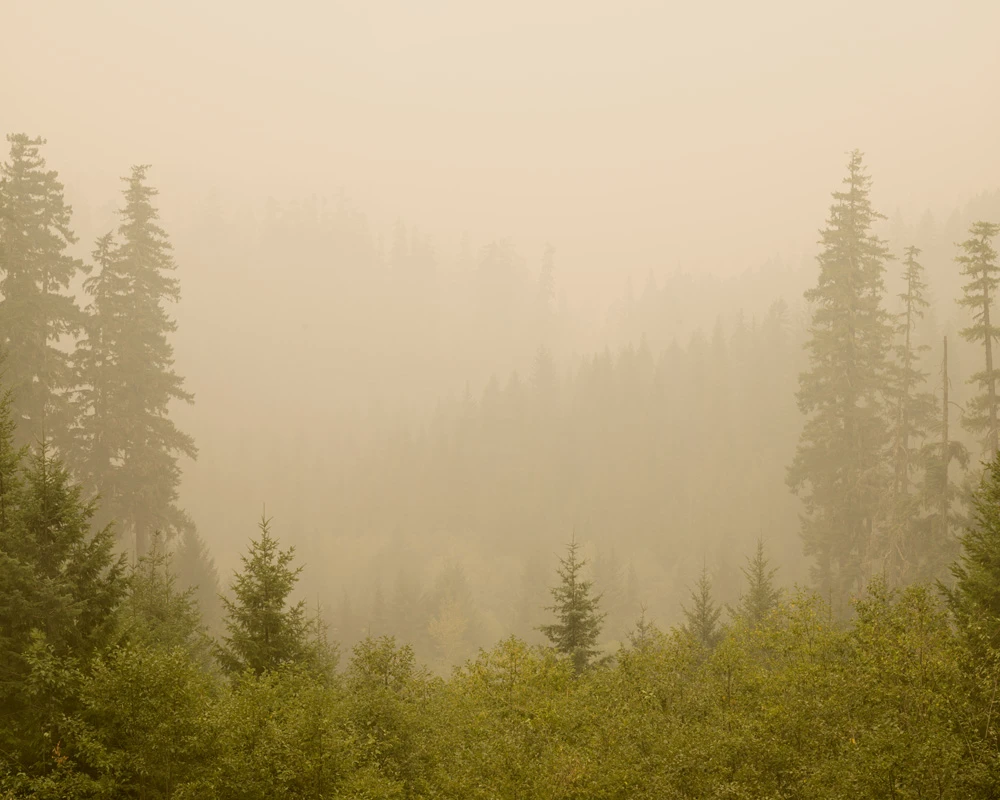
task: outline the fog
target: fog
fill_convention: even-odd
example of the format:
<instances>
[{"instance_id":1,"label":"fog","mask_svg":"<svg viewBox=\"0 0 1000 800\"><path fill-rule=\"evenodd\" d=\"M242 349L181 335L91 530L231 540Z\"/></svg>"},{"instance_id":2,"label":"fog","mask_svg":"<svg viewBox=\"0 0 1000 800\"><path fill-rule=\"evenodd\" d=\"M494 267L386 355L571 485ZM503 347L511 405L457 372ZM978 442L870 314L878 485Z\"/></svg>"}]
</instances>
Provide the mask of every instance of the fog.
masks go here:
<instances>
[{"instance_id":1,"label":"fog","mask_svg":"<svg viewBox=\"0 0 1000 800\"><path fill-rule=\"evenodd\" d=\"M264 504L282 542L297 546L305 597L324 606L337 637L350 644L378 626L422 641L426 658L448 661L513 631L536 638L561 545L575 534L614 604L609 637L619 641L642 604L666 624L676 621L703 564L723 601L737 601L742 559L763 536L785 583L810 580L800 535L801 502L784 483L803 424L795 399L810 319L803 292L817 283L819 240L851 150L863 150L881 235L898 258L910 243L923 248L931 308L918 331L933 392L943 335L952 335L953 400L965 402L980 350L957 341L963 318L955 245L975 220L1000 221L1000 95L999 4L994 2L670 3L637 2L314 2L33 3L8 0L0 10L0 130L46 138L42 153L65 186L79 256L89 262L94 240L118 225L123 175L145 163L177 265L175 368L195 403L172 403L170 415L198 446L198 459L181 458L180 501L210 549L225 587ZM445 655L426 630L446 596L460 596L473 633ZM896 313L900 265L890 261L885 306Z\"/></svg>"}]
</instances>

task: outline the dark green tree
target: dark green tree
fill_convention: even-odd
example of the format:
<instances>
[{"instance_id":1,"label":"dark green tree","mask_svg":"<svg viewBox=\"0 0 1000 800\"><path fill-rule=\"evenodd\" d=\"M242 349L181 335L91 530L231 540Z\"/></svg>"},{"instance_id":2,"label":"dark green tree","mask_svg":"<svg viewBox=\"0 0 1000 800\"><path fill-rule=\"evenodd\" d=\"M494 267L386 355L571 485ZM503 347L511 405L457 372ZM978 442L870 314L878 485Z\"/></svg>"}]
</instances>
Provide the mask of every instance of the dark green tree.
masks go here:
<instances>
[{"instance_id":1,"label":"dark green tree","mask_svg":"<svg viewBox=\"0 0 1000 800\"><path fill-rule=\"evenodd\" d=\"M556 651L570 659L577 674L582 673L590 664L599 651L597 646L605 615L599 611L600 595L592 595L592 582L583 578L582 571L587 562L578 556L579 546L574 537L567 546L567 556L560 559L560 566L557 571L561 583L550 590L554 601L546 610L554 612L558 621L538 628L549 640Z\"/></svg>"},{"instance_id":2,"label":"dark green tree","mask_svg":"<svg viewBox=\"0 0 1000 800\"><path fill-rule=\"evenodd\" d=\"M61 339L78 331L82 316L72 296L66 293L71 282L84 265L65 251L76 242L71 226L71 207L64 202L63 187L56 171L48 170L39 150L46 140L19 134L8 135L11 159L0 167L0 204L4 211L0 218L0 346L7 354L5 383L13 392L18 443L28 443L45 436L62 448L66 445L62 435L70 430L70 392L76 383L67 352L58 346Z\"/></svg>"},{"instance_id":3,"label":"dark green tree","mask_svg":"<svg viewBox=\"0 0 1000 800\"><path fill-rule=\"evenodd\" d=\"M889 251L871 228L882 216L873 209L869 198L871 180L864 170L861 153L855 150L850 156L844 190L834 193L827 226L821 233L818 285L805 293L813 308L807 348L810 358L810 368L800 375L798 405L807 417L788 476L789 485L804 501L802 535L806 554L815 557L814 578L823 596L830 596L835 607L843 609L851 592L859 590L870 564L880 556L873 548L880 505L888 482L885 458L889 442L886 407L888 370L887 358L892 342L892 323L882 304L884 290L883 275Z\"/></svg>"},{"instance_id":4,"label":"dark green tree","mask_svg":"<svg viewBox=\"0 0 1000 800\"><path fill-rule=\"evenodd\" d=\"M23 482L21 471L22 465L28 453L27 445L19 447L15 444L16 426L12 389L5 388L0 396L0 530L5 530L14 525L18 511ZM2 367L2 356L0 356L0 367Z\"/></svg>"},{"instance_id":5,"label":"dark green tree","mask_svg":"<svg viewBox=\"0 0 1000 800\"><path fill-rule=\"evenodd\" d=\"M181 648L207 663L209 641L204 628L193 588L180 588L173 569L172 556L166 550L162 537L155 535L150 551L136 562L129 578L127 596L122 608L122 625L125 638L132 644L166 649Z\"/></svg>"},{"instance_id":6,"label":"dark green tree","mask_svg":"<svg viewBox=\"0 0 1000 800\"><path fill-rule=\"evenodd\" d=\"M959 244L961 252L955 259L961 266L962 275L968 278L960 304L972 309L973 324L960 332L967 341L982 344L985 364L983 370L974 374L968 381L980 388L981 393L968 403L962 422L969 431L982 436L983 451L989 460L997 451L999 442L997 383L1000 373L993 365L993 342L1000 338L1000 329L991 318L992 306L1000 279L1000 267L992 240L1000 231L1000 225L980 221L971 225L969 238Z\"/></svg>"},{"instance_id":7,"label":"dark green tree","mask_svg":"<svg viewBox=\"0 0 1000 800\"><path fill-rule=\"evenodd\" d=\"M747 565L741 569L748 584L735 609L731 609L732 615L741 618L751 627L758 627L764 625L778 605L782 591L775 585L774 578L778 569L771 567L765 552L763 539L758 539L754 555L747 558Z\"/></svg>"},{"instance_id":8,"label":"dark green tree","mask_svg":"<svg viewBox=\"0 0 1000 800\"><path fill-rule=\"evenodd\" d=\"M960 537L961 553L951 570L955 583L946 592L951 609L961 628L968 634L975 648L980 651L983 647L1000 649L1000 451L988 463L979 485L971 499L971 523Z\"/></svg>"},{"instance_id":9,"label":"dark green tree","mask_svg":"<svg viewBox=\"0 0 1000 800\"><path fill-rule=\"evenodd\" d=\"M112 641L117 625L116 613L125 589L124 559L113 554L113 533L109 527L92 533L95 506L83 500L81 487L72 483L68 473L43 440L14 481L7 469L19 466L14 458L3 459L4 483L18 486L16 493L7 493L0 535L0 760L6 759L9 766L25 769L45 760L63 716L73 708L76 678L94 656ZM0 452L13 453L9 403L0 407Z\"/></svg>"},{"instance_id":10,"label":"dark green tree","mask_svg":"<svg viewBox=\"0 0 1000 800\"><path fill-rule=\"evenodd\" d=\"M712 649L718 644L722 637L722 630L720 624L722 609L715 602L712 595L712 583L706 567L704 567L696 585L691 594L691 607L681 607L686 621L682 629L707 649Z\"/></svg>"},{"instance_id":11,"label":"dark green tree","mask_svg":"<svg viewBox=\"0 0 1000 800\"><path fill-rule=\"evenodd\" d=\"M176 505L180 474L178 456L197 456L192 438L178 430L168 416L172 400L194 401L173 369L173 349L167 337L177 328L163 304L179 300L179 282L171 275L175 267L167 234L159 224L153 199L158 192L146 183L147 166L135 166L127 179L117 243L108 235L98 240L94 255L98 271L84 284L93 298L76 358L84 387L79 394L77 445L74 467L100 493L107 514L118 521L122 535L132 538L137 555L143 555L154 530L169 536L191 523Z\"/></svg>"},{"instance_id":12,"label":"dark green tree","mask_svg":"<svg viewBox=\"0 0 1000 800\"><path fill-rule=\"evenodd\" d=\"M249 554L241 556L243 570L236 573L231 585L232 599L224 597L226 635L216 651L220 664L227 673L235 674L250 670L259 675L283 665L305 661L310 653L310 623L306 616L304 601L289 605L289 599L303 567L293 568L294 547L281 551L278 542L270 533L270 520L263 516L258 525L261 536L251 541Z\"/></svg>"}]
</instances>

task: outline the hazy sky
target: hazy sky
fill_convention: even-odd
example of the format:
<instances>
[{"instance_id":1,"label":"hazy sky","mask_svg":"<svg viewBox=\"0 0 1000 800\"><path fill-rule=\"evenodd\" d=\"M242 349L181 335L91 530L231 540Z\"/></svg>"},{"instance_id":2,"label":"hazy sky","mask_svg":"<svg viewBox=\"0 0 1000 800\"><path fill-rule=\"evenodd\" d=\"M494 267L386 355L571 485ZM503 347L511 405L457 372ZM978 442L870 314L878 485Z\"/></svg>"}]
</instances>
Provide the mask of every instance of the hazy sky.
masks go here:
<instances>
[{"instance_id":1,"label":"hazy sky","mask_svg":"<svg viewBox=\"0 0 1000 800\"><path fill-rule=\"evenodd\" d=\"M0 129L45 135L49 162L64 175L71 200L85 196L95 205L117 201L118 178L134 162L152 162L166 217L215 188L224 202L344 192L380 226L400 216L423 227L449 249L464 230L476 239L507 234L532 258L548 238L557 246L564 280L580 291L621 290L623 272L687 265L729 272L756 264L777 251L797 255L813 243L850 147L865 149L876 181L876 201L885 211L949 210L980 191L1000 187L1000 2L779 1L695 3L578 0L283 2L176 0L165 2L3 0L0 57Z\"/></svg>"}]
</instances>

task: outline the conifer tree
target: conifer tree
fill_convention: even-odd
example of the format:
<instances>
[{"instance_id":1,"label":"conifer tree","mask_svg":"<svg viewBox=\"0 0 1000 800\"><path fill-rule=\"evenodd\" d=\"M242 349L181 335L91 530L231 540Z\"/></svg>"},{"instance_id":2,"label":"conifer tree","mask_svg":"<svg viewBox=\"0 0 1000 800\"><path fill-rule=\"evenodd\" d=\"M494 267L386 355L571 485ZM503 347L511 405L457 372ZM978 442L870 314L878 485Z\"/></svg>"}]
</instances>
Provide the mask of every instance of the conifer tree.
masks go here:
<instances>
[{"instance_id":1,"label":"conifer tree","mask_svg":"<svg viewBox=\"0 0 1000 800\"><path fill-rule=\"evenodd\" d=\"M64 202L63 187L56 171L48 170L39 150L46 140L19 134L8 135L11 159L0 167L0 205L3 209L0 220L0 345L7 355L5 383L12 390L18 443L29 443L46 436L64 449L63 432L70 430L70 397L75 380L67 352L59 347L60 338L77 332L82 317L73 297L66 293L71 282L84 265L65 252L76 240L71 227L71 207Z\"/></svg>"},{"instance_id":2,"label":"conifer tree","mask_svg":"<svg viewBox=\"0 0 1000 800\"><path fill-rule=\"evenodd\" d=\"M16 425L12 389L4 388L0 398L0 531L7 530L15 521L23 485L21 468L28 451L27 446L17 447L15 443ZM2 369L2 356L0 356L0 369Z\"/></svg>"},{"instance_id":3,"label":"conifer tree","mask_svg":"<svg viewBox=\"0 0 1000 800\"><path fill-rule=\"evenodd\" d=\"M899 315L896 329L899 339L896 349L896 372L893 399L895 403L895 422L893 433L894 495L907 495L911 490L915 451L912 442L923 438L931 424L935 408L934 397L928 393L919 391L929 375L919 367L920 354L930 349L928 345L918 345L914 340L916 326L929 305L924 296L926 285L923 278L924 267L916 260L921 251L913 245L905 249L904 274L905 290L898 296L903 303L903 310Z\"/></svg>"},{"instance_id":4,"label":"conifer tree","mask_svg":"<svg viewBox=\"0 0 1000 800\"><path fill-rule=\"evenodd\" d=\"M197 452L191 437L179 431L167 415L171 400L194 401L173 369L173 349L167 338L177 327L164 308L164 302L179 300L179 285L171 274L175 268L167 235L160 225L153 199L158 192L146 183L147 166L136 166L127 178L117 244L109 234L98 240L94 254L98 270L85 284L93 299L76 357L84 386L79 395L78 438L73 467L101 495L106 515L119 521L122 535L133 537L137 555L143 555L154 530L170 535L190 524L176 504L180 474L178 455L194 458Z\"/></svg>"},{"instance_id":5,"label":"conifer tree","mask_svg":"<svg viewBox=\"0 0 1000 800\"><path fill-rule=\"evenodd\" d=\"M1000 648L1000 451L988 464L977 489L971 499L971 523L960 538L962 551L959 560L953 564L951 572L955 580L954 586L947 593L951 608L959 624L968 634L977 647L987 646L995 649Z\"/></svg>"},{"instance_id":6,"label":"conifer tree","mask_svg":"<svg viewBox=\"0 0 1000 800\"><path fill-rule=\"evenodd\" d=\"M1000 279L1000 267L992 240L1000 231L1000 225L979 221L970 227L970 237L960 244L961 252L955 259L961 266L962 275L968 278L960 304L972 309L973 324L960 332L967 341L983 343L984 369L970 377L969 382L979 387L982 393L970 401L962 422L969 431L983 436L982 443L987 459L991 459L999 448L997 381L1000 377L1000 371L994 367L993 344L1000 336L1000 327L992 320L992 307Z\"/></svg>"},{"instance_id":7,"label":"conifer tree","mask_svg":"<svg viewBox=\"0 0 1000 800\"><path fill-rule=\"evenodd\" d=\"M722 639L722 631L719 623L722 610L715 602L712 595L712 584L708 574L707 567L703 567L702 573L691 595L692 608L681 607L687 623L682 627L685 631L707 649L712 649Z\"/></svg>"},{"instance_id":8,"label":"conifer tree","mask_svg":"<svg viewBox=\"0 0 1000 800\"><path fill-rule=\"evenodd\" d=\"M640 609L640 616L636 621L633 629L628 631L626 635L629 645L632 650L642 651L652 646L661 633L656 624L647 618L646 608L643 604Z\"/></svg>"},{"instance_id":9,"label":"conifer tree","mask_svg":"<svg viewBox=\"0 0 1000 800\"><path fill-rule=\"evenodd\" d=\"M890 397L893 409L892 442L893 481L890 494L883 549L887 577L895 583L900 582L912 572L923 535L920 530L921 497L914 490L914 474L920 464L918 445L935 424L936 401L931 393L921 390L929 374L920 369L920 354L929 350L929 346L916 344L914 329L929 305L924 296L926 285L923 278L924 269L917 259L921 251L913 245L904 250L904 290L899 296L903 306L896 328L898 340L895 350L896 362L893 369Z\"/></svg>"},{"instance_id":10,"label":"conifer tree","mask_svg":"<svg viewBox=\"0 0 1000 800\"><path fill-rule=\"evenodd\" d=\"M941 398L938 413L939 417L935 425L936 441L926 442L920 454L923 467L923 479L920 488L920 502L925 515L918 523L916 536L912 546L912 568L910 577L914 581L934 581L948 572L948 567L955 558L957 541L951 532L958 523L953 507L962 490L950 479L950 468L953 460L963 469L967 467L970 459L968 450L962 443L951 438L950 421L950 386L948 366L949 340L946 335L943 339L941 374Z\"/></svg>"},{"instance_id":11,"label":"conifer tree","mask_svg":"<svg viewBox=\"0 0 1000 800\"><path fill-rule=\"evenodd\" d=\"M223 597L227 634L217 652L220 666L231 675L251 669L257 676L285 664L305 661L310 652L309 638L310 626L305 614L305 600L289 606L289 599L303 567L293 568L294 547L282 551L270 532L270 520L262 515L259 525L260 535L250 543L249 553L240 557L244 569L236 574L231 585L232 599Z\"/></svg>"},{"instance_id":12,"label":"conifer tree","mask_svg":"<svg viewBox=\"0 0 1000 800\"><path fill-rule=\"evenodd\" d=\"M114 556L112 529L91 530L95 506L83 500L81 487L72 483L66 469L51 453L44 439L23 466L13 445L9 402L0 405L0 452L12 456L0 460L3 482L17 491L6 493L3 522L0 526L0 773L4 762L22 769L30 760L43 760L52 744L44 739L70 707L73 696L69 682L90 659L110 643L116 626L116 612L125 589L123 558ZM28 691L37 679L49 677L62 683L41 702ZM50 657L50 675L36 676L33 656L43 651ZM21 472L12 480L13 469Z\"/></svg>"},{"instance_id":13,"label":"conifer tree","mask_svg":"<svg viewBox=\"0 0 1000 800\"><path fill-rule=\"evenodd\" d=\"M127 638L134 644L162 647L166 649L181 648L196 656L208 657L208 639L203 624L194 589L179 586L172 562L171 554L166 551L162 536L156 535L153 539L150 551L135 564L129 578L128 593L123 609L123 625Z\"/></svg>"},{"instance_id":14,"label":"conifer tree","mask_svg":"<svg viewBox=\"0 0 1000 800\"><path fill-rule=\"evenodd\" d=\"M747 558L747 565L741 569L747 581L747 587L735 609L731 610L732 615L742 618L750 627L758 627L764 624L778 604L782 592L774 585L774 578L778 568L772 568L765 554L763 539L758 539L754 555Z\"/></svg>"},{"instance_id":15,"label":"conifer tree","mask_svg":"<svg viewBox=\"0 0 1000 800\"><path fill-rule=\"evenodd\" d=\"M600 595L592 595L592 582L583 578L582 571L587 562L578 556L579 546L574 537L567 546L567 555L560 559L560 566L557 571L561 583L550 590L554 601L546 610L554 612L557 619L556 623L540 626L539 630L547 637L556 651L570 659L577 674L582 673L590 664L599 651L597 645L605 615L599 612Z\"/></svg>"},{"instance_id":16,"label":"conifer tree","mask_svg":"<svg viewBox=\"0 0 1000 800\"><path fill-rule=\"evenodd\" d=\"M808 345L810 368L800 375L798 406L807 417L788 477L789 486L802 497L805 508L802 531L805 553L815 558L814 577L821 593L842 609L849 594L859 589L870 562L881 555L873 551L879 508L888 480L884 466L889 437L886 421L887 357L892 341L892 326L881 302L884 291L883 275L888 254L885 244L872 232L872 225L883 217L873 209L869 197L871 180L864 170L861 153L855 150L850 156L844 190L834 193L827 226L821 233L818 285L804 295L814 305Z\"/></svg>"},{"instance_id":17,"label":"conifer tree","mask_svg":"<svg viewBox=\"0 0 1000 800\"><path fill-rule=\"evenodd\" d=\"M222 632L222 608L219 596L219 579L215 563L204 540L193 526L187 526L181 536L179 545L173 556L171 566L181 589L192 591L204 625L211 634Z\"/></svg>"}]
</instances>

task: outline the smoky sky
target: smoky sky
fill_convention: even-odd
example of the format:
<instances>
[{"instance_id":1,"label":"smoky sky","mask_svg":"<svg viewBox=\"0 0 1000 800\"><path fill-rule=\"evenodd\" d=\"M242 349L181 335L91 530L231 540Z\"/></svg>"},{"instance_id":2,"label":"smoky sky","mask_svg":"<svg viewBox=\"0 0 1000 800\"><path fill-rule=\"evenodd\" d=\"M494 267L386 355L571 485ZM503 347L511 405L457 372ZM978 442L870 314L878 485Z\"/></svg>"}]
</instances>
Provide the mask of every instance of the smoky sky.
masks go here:
<instances>
[{"instance_id":1,"label":"smoky sky","mask_svg":"<svg viewBox=\"0 0 1000 800\"><path fill-rule=\"evenodd\" d=\"M1000 182L1000 50L996 45L1000 5L993 2L739 2L687 3L580 0L293 2L8 2L3 7L5 35L0 54L0 120L5 128L48 137L48 163L60 171L75 204L115 203L119 178L132 163L153 163L166 221L195 213L197 201L214 192L225 204L343 194L385 228L400 216L428 231L446 251L465 232L478 239L507 235L532 253L549 240L557 247L570 293L595 303L622 288L623 275L684 268L732 274L780 252L792 258L810 254L849 148L863 148L875 180L875 204L889 214L943 213Z\"/></svg>"}]
</instances>

